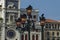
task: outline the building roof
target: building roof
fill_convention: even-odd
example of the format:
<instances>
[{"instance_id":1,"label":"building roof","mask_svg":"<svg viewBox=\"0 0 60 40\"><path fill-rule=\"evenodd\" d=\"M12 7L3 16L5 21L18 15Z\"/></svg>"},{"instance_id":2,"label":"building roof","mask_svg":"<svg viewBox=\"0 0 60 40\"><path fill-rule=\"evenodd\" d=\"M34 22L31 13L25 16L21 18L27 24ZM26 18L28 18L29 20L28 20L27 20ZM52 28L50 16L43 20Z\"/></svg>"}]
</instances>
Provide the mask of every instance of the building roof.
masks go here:
<instances>
[{"instance_id":1,"label":"building roof","mask_svg":"<svg viewBox=\"0 0 60 40\"><path fill-rule=\"evenodd\" d=\"M46 23L52 23L54 24L57 23L55 24L59 23L60 25L60 21L51 19L46 19ZM35 24L35 28L37 29L41 29L40 22L37 21Z\"/></svg>"},{"instance_id":2,"label":"building roof","mask_svg":"<svg viewBox=\"0 0 60 40\"><path fill-rule=\"evenodd\" d=\"M55 20L51 19L46 19L46 22L60 22L60 21Z\"/></svg>"}]
</instances>

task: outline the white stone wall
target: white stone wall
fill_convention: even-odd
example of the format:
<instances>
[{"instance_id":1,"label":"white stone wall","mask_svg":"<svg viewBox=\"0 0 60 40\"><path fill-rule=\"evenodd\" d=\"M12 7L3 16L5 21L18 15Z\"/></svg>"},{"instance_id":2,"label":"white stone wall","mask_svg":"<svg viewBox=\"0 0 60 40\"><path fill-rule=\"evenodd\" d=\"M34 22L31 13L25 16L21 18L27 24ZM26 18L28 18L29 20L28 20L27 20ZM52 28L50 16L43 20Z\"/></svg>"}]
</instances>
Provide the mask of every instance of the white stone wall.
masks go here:
<instances>
[{"instance_id":1,"label":"white stone wall","mask_svg":"<svg viewBox=\"0 0 60 40\"><path fill-rule=\"evenodd\" d=\"M32 40L32 35L34 35L34 40L36 40L36 36L38 33L38 40L41 40L41 32L39 32L33 31L35 32L31 31L30 32L30 40ZM28 38L28 32L27 31L23 33L24 37L23 40L25 40L25 34L27 34L27 40Z\"/></svg>"},{"instance_id":2,"label":"white stone wall","mask_svg":"<svg viewBox=\"0 0 60 40\"><path fill-rule=\"evenodd\" d=\"M18 11L19 9L18 14L18 19L20 16L20 0L17 1L19 1L18 4Z\"/></svg>"}]
</instances>

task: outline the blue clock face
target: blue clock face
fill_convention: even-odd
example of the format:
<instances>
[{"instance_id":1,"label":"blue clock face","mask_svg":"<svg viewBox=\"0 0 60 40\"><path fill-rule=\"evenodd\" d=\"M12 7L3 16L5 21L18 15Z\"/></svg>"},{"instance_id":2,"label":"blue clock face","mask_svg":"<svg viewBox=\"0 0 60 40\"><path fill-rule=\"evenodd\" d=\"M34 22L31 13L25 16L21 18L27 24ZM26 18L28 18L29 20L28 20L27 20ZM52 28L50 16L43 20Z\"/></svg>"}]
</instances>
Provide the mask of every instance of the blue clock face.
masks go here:
<instances>
[{"instance_id":1,"label":"blue clock face","mask_svg":"<svg viewBox=\"0 0 60 40\"><path fill-rule=\"evenodd\" d=\"M14 36L14 33L12 32L8 32L9 37L10 36Z\"/></svg>"},{"instance_id":2,"label":"blue clock face","mask_svg":"<svg viewBox=\"0 0 60 40\"><path fill-rule=\"evenodd\" d=\"M6 6L6 7L10 4L14 4L14 6L17 10L18 6L18 0L6 0L6 4L5 2Z\"/></svg>"},{"instance_id":3,"label":"blue clock face","mask_svg":"<svg viewBox=\"0 0 60 40\"><path fill-rule=\"evenodd\" d=\"M14 38L16 34L14 30L8 30L7 32L7 36L10 38Z\"/></svg>"}]
</instances>

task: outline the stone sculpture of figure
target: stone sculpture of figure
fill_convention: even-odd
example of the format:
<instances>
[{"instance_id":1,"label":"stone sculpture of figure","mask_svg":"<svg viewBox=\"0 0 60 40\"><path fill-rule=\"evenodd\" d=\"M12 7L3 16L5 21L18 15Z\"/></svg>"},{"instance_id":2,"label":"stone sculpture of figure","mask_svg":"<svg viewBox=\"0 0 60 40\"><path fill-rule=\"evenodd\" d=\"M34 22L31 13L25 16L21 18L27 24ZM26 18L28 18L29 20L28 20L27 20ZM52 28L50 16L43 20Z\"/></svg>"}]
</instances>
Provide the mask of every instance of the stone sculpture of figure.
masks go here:
<instances>
[{"instance_id":1,"label":"stone sculpture of figure","mask_svg":"<svg viewBox=\"0 0 60 40\"><path fill-rule=\"evenodd\" d=\"M40 21L45 21L45 18L43 13L40 18Z\"/></svg>"}]
</instances>

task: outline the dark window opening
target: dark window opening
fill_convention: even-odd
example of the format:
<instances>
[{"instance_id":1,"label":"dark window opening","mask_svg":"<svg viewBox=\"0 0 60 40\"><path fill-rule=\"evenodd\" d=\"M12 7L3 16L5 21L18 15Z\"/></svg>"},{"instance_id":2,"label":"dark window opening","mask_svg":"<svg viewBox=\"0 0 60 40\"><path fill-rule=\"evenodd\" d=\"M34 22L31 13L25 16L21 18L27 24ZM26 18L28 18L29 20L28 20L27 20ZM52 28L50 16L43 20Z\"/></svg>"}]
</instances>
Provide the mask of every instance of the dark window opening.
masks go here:
<instances>
[{"instance_id":1,"label":"dark window opening","mask_svg":"<svg viewBox=\"0 0 60 40\"><path fill-rule=\"evenodd\" d=\"M1 8L3 6L1 5L0 5Z\"/></svg>"},{"instance_id":2,"label":"dark window opening","mask_svg":"<svg viewBox=\"0 0 60 40\"><path fill-rule=\"evenodd\" d=\"M59 39L60 38L56 39L59 40Z\"/></svg>"},{"instance_id":3,"label":"dark window opening","mask_svg":"<svg viewBox=\"0 0 60 40\"><path fill-rule=\"evenodd\" d=\"M52 38L52 40L55 40L55 38Z\"/></svg>"},{"instance_id":4,"label":"dark window opening","mask_svg":"<svg viewBox=\"0 0 60 40\"><path fill-rule=\"evenodd\" d=\"M10 16L10 21L13 22L13 16Z\"/></svg>"},{"instance_id":5,"label":"dark window opening","mask_svg":"<svg viewBox=\"0 0 60 40\"><path fill-rule=\"evenodd\" d=\"M59 36L59 32L57 32L57 36Z\"/></svg>"},{"instance_id":6,"label":"dark window opening","mask_svg":"<svg viewBox=\"0 0 60 40\"><path fill-rule=\"evenodd\" d=\"M5 40L7 40L6 37Z\"/></svg>"},{"instance_id":7,"label":"dark window opening","mask_svg":"<svg viewBox=\"0 0 60 40\"><path fill-rule=\"evenodd\" d=\"M36 15L34 15L33 18L36 18Z\"/></svg>"},{"instance_id":8,"label":"dark window opening","mask_svg":"<svg viewBox=\"0 0 60 40\"><path fill-rule=\"evenodd\" d=\"M52 29L54 29L54 24L52 24Z\"/></svg>"},{"instance_id":9,"label":"dark window opening","mask_svg":"<svg viewBox=\"0 0 60 40\"><path fill-rule=\"evenodd\" d=\"M10 5L9 8L12 8Z\"/></svg>"},{"instance_id":10,"label":"dark window opening","mask_svg":"<svg viewBox=\"0 0 60 40\"><path fill-rule=\"evenodd\" d=\"M51 29L51 24L49 24L49 28Z\"/></svg>"},{"instance_id":11,"label":"dark window opening","mask_svg":"<svg viewBox=\"0 0 60 40\"><path fill-rule=\"evenodd\" d=\"M48 37L47 40L50 40Z\"/></svg>"},{"instance_id":12,"label":"dark window opening","mask_svg":"<svg viewBox=\"0 0 60 40\"><path fill-rule=\"evenodd\" d=\"M25 36L25 40L27 40L27 33Z\"/></svg>"},{"instance_id":13,"label":"dark window opening","mask_svg":"<svg viewBox=\"0 0 60 40\"><path fill-rule=\"evenodd\" d=\"M54 32L52 32L53 37L54 36Z\"/></svg>"},{"instance_id":14,"label":"dark window opening","mask_svg":"<svg viewBox=\"0 0 60 40\"><path fill-rule=\"evenodd\" d=\"M16 40L17 40L17 39L16 38Z\"/></svg>"},{"instance_id":15,"label":"dark window opening","mask_svg":"<svg viewBox=\"0 0 60 40\"><path fill-rule=\"evenodd\" d=\"M48 37L50 33L48 31L47 33Z\"/></svg>"},{"instance_id":16,"label":"dark window opening","mask_svg":"<svg viewBox=\"0 0 60 40\"><path fill-rule=\"evenodd\" d=\"M21 40L24 40L24 36L23 34Z\"/></svg>"},{"instance_id":17,"label":"dark window opening","mask_svg":"<svg viewBox=\"0 0 60 40\"><path fill-rule=\"evenodd\" d=\"M34 40L34 35L32 35L32 40Z\"/></svg>"},{"instance_id":18,"label":"dark window opening","mask_svg":"<svg viewBox=\"0 0 60 40\"><path fill-rule=\"evenodd\" d=\"M38 40L38 34L36 34L36 40Z\"/></svg>"},{"instance_id":19,"label":"dark window opening","mask_svg":"<svg viewBox=\"0 0 60 40\"><path fill-rule=\"evenodd\" d=\"M48 28L48 24L46 24L46 28Z\"/></svg>"}]
</instances>

